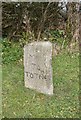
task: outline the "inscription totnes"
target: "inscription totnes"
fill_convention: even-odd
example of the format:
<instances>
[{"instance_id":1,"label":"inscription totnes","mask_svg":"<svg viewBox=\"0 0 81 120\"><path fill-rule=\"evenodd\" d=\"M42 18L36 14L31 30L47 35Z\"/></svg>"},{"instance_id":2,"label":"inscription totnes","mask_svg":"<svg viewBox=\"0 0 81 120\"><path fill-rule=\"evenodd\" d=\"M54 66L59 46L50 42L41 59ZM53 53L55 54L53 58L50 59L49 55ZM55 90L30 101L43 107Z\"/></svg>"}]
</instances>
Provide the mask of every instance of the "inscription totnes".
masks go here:
<instances>
[{"instance_id":1,"label":"inscription totnes","mask_svg":"<svg viewBox=\"0 0 81 120\"><path fill-rule=\"evenodd\" d=\"M46 79L46 75L42 74L33 73L29 72L26 72L27 77L39 79Z\"/></svg>"}]
</instances>

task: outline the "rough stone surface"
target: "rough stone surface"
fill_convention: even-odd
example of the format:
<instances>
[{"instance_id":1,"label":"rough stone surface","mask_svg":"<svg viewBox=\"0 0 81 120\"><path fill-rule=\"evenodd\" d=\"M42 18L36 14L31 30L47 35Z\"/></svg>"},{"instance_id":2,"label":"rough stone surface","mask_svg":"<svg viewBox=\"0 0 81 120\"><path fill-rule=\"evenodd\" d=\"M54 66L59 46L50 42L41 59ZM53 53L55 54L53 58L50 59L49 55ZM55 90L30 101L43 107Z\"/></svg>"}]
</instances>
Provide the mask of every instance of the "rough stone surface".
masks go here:
<instances>
[{"instance_id":1,"label":"rough stone surface","mask_svg":"<svg viewBox=\"0 0 81 120\"><path fill-rule=\"evenodd\" d=\"M34 89L42 93L49 94L49 95L53 94L53 89L52 74L52 44L48 41L46 42L34 42L24 46L24 70L25 74L24 72L25 76L25 86L28 88Z\"/></svg>"}]
</instances>

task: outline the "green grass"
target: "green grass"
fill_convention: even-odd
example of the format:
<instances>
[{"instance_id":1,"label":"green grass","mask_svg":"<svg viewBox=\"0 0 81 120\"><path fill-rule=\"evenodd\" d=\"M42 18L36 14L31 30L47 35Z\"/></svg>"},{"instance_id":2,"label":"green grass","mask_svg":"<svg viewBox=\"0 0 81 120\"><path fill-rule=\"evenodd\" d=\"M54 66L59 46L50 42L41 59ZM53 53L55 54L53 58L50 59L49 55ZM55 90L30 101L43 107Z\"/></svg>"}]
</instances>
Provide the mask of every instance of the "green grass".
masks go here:
<instances>
[{"instance_id":1,"label":"green grass","mask_svg":"<svg viewBox=\"0 0 81 120\"><path fill-rule=\"evenodd\" d=\"M57 57L53 58L53 75L54 91L54 95L52 96L45 95L37 92L36 91L25 88L24 83L24 74L23 61L16 64L15 62L6 64L3 64L3 87L3 100L2 104L3 112L3 117L14 118L24 118L22 117L29 118L47 118L45 117L51 118L57 117L55 118L78 118L79 116L79 102L78 98L79 90L79 58L77 53L72 55L67 54L67 53L64 52L60 54Z\"/></svg>"},{"instance_id":2,"label":"green grass","mask_svg":"<svg viewBox=\"0 0 81 120\"><path fill-rule=\"evenodd\" d=\"M2 55L1 57L2 49L2 45L0 43L0 96L2 96L2 67L1 62L2 64ZM0 119L2 116L2 97L0 97Z\"/></svg>"}]
</instances>

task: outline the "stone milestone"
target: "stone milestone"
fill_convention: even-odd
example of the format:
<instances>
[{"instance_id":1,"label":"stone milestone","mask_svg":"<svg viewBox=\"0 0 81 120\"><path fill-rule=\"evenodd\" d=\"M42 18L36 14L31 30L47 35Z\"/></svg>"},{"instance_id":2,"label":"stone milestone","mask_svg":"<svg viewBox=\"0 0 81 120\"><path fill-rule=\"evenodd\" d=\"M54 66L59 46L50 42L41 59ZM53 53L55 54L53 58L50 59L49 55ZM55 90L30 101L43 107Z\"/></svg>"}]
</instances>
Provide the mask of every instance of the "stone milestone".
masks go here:
<instances>
[{"instance_id":1,"label":"stone milestone","mask_svg":"<svg viewBox=\"0 0 81 120\"><path fill-rule=\"evenodd\" d=\"M52 73L52 44L48 41L44 41L46 42L37 42L29 43L29 44L24 46L24 68L25 86L28 88L33 89L41 93L52 95L53 93L53 88Z\"/></svg>"}]
</instances>

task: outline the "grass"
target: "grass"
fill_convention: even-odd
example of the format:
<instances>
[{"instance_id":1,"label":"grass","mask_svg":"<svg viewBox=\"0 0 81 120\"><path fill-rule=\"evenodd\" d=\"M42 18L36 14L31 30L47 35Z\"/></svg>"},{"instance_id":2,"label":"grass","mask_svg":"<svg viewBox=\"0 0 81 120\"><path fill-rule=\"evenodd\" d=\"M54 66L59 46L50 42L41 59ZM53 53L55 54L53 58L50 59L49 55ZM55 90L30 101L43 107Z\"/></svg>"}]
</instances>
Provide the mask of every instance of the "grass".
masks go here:
<instances>
[{"instance_id":1,"label":"grass","mask_svg":"<svg viewBox=\"0 0 81 120\"><path fill-rule=\"evenodd\" d=\"M2 68L3 74L2 72L3 80L3 84L2 82L3 88L2 96L3 95L2 101L3 117L12 118L55 118L53 117L60 118L79 118L79 102L78 98L79 90L79 57L77 53L69 55L67 52L62 52L62 53L57 56L58 57L53 58L53 75L54 91L54 95L52 96L45 95L37 92L36 91L25 88L24 83L24 74L23 61L18 63L12 62L7 64L3 64L3 70Z\"/></svg>"},{"instance_id":2,"label":"grass","mask_svg":"<svg viewBox=\"0 0 81 120\"><path fill-rule=\"evenodd\" d=\"M0 43L0 96L2 96L2 65L1 64L2 60L1 57L2 59L1 55L2 49L2 45ZM2 97L0 97L0 119L2 116Z\"/></svg>"}]
</instances>

